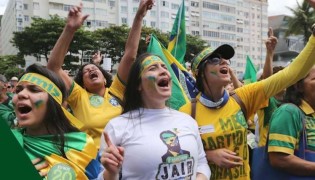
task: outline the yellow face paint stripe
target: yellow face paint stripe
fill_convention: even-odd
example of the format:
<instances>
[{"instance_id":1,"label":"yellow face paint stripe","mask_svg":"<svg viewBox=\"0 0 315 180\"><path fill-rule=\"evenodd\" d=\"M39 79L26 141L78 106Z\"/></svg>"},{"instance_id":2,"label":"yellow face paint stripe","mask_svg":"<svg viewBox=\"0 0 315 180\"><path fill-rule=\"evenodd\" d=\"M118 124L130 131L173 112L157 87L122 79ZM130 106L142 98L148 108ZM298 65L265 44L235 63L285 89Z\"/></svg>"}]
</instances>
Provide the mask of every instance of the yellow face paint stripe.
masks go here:
<instances>
[{"instance_id":1,"label":"yellow face paint stripe","mask_svg":"<svg viewBox=\"0 0 315 180\"><path fill-rule=\"evenodd\" d=\"M149 56L144 59L141 64L141 71L140 76L141 76L145 69L146 69L153 64L157 63L161 63L165 64L164 63L159 57L155 56L151 55L153 56Z\"/></svg>"}]
</instances>

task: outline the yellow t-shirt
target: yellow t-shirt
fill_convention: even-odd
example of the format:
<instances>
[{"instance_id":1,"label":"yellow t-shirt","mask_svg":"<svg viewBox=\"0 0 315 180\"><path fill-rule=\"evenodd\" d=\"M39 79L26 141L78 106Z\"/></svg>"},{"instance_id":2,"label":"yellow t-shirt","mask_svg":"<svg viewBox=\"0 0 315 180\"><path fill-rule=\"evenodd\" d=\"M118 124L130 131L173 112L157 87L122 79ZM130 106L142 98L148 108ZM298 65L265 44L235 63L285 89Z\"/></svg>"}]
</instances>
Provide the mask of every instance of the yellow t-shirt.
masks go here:
<instances>
[{"instance_id":1,"label":"yellow t-shirt","mask_svg":"<svg viewBox=\"0 0 315 180\"><path fill-rule=\"evenodd\" d=\"M211 179L221 179L227 180L231 179L246 180L250 180L250 169L248 161L247 136L247 125L240 107L234 98L229 98L228 102L222 107L218 109L211 109L202 105L199 101L200 93L197 97L196 108L196 114L195 118L198 124L205 150L210 150L222 148L228 149L237 153L237 155L243 158L243 166L227 169L229 168L222 168L214 164L210 164L211 172L212 172ZM264 80L241 87L236 89L235 92L243 102L245 106L247 114L246 117L249 117L264 106L269 97L273 96L283 89L293 84L307 74L315 62L315 38L311 36L307 45L295 60L288 67ZM191 115L191 103L189 103L180 108L181 111Z\"/></svg>"},{"instance_id":2,"label":"yellow t-shirt","mask_svg":"<svg viewBox=\"0 0 315 180\"><path fill-rule=\"evenodd\" d=\"M199 102L200 94L197 97L196 110L196 114L195 118L197 121L204 146L205 150L212 150L216 149L225 148L237 153L237 156L243 157L243 166L227 169L229 168L222 168L214 164L210 164L211 172L212 172L211 179L237 179L244 180L250 179L250 172L248 152L247 141L247 122L240 107L234 98L229 98L228 102L224 106L219 109L212 109L207 107L203 105ZM260 102L262 102L264 98L263 88L261 83L257 83L251 84L251 88L247 88L247 86L242 87L241 90L244 91L244 94L251 94L251 89L262 89L255 94L257 101L251 101L255 107L260 107ZM191 104L188 104L179 109L181 111L190 114L191 110ZM240 97L244 101L243 93L238 93L239 90L235 91ZM253 114L251 111L247 113ZM251 109L248 110L252 111Z\"/></svg>"},{"instance_id":3,"label":"yellow t-shirt","mask_svg":"<svg viewBox=\"0 0 315 180\"><path fill-rule=\"evenodd\" d=\"M116 75L110 88L106 88L105 92L104 97L94 94L88 92L79 85L75 83L73 88L67 101L71 108L75 117L83 123L84 127L80 130L85 132L91 136L95 140L95 144L99 149L100 143L100 138L102 134L104 128L109 120L121 114L122 110L118 100L113 96L116 96L120 100L122 100L125 89L125 87Z\"/></svg>"}]
</instances>

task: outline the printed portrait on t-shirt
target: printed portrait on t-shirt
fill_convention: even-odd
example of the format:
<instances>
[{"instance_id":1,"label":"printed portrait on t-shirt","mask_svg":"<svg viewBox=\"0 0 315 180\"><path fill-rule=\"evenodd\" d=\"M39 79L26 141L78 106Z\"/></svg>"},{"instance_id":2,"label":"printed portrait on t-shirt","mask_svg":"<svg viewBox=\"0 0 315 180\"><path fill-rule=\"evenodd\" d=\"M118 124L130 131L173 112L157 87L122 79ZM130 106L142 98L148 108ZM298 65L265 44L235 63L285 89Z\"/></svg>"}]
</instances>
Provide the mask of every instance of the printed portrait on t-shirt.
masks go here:
<instances>
[{"instance_id":1,"label":"printed portrait on t-shirt","mask_svg":"<svg viewBox=\"0 0 315 180\"><path fill-rule=\"evenodd\" d=\"M176 129L174 132L169 130L167 130L160 133L160 138L162 141L167 147L167 152L161 157L162 161L162 162L159 166L158 175L157 173L156 179L190 179L193 174L194 161L193 157L190 156L190 152L186 150L181 149L179 138L176 133Z\"/></svg>"}]
</instances>

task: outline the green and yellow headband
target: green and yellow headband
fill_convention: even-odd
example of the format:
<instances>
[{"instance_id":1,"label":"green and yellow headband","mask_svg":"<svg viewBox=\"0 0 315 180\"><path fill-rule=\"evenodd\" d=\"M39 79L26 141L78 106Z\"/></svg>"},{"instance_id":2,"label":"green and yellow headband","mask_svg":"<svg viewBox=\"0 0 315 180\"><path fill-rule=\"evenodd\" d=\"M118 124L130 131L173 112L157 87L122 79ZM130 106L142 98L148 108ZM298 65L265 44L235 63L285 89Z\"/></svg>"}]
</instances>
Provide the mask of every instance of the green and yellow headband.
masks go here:
<instances>
[{"instance_id":1,"label":"green and yellow headband","mask_svg":"<svg viewBox=\"0 0 315 180\"><path fill-rule=\"evenodd\" d=\"M194 74L195 76L197 71L197 70L200 63L206 56L213 52L213 49L209 47L206 48L199 53L192 61L192 63L191 67L192 71Z\"/></svg>"},{"instance_id":2,"label":"green and yellow headband","mask_svg":"<svg viewBox=\"0 0 315 180\"><path fill-rule=\"evenodd\" d=\"M28 82L38 86L45 91L51 96L54 98L57 103L61 105L62 103L62 94L58 87L49 79L44 76L41 75L36 73L27 73L21 77L19 82Z\"/></svg>"},{"instance_id":3,"label":"green and yellow headband","mask_svg":"<svg viewBox=\"0 0 315 180\"><path fill-rule=\"evenodd\" d=\"M140 76L143 72L143 71L153 64L159 62L164 64L164 62L157 56L152 55L147 57L142 61L141 66L141 71Z\"/></svg>"}]
</instances>

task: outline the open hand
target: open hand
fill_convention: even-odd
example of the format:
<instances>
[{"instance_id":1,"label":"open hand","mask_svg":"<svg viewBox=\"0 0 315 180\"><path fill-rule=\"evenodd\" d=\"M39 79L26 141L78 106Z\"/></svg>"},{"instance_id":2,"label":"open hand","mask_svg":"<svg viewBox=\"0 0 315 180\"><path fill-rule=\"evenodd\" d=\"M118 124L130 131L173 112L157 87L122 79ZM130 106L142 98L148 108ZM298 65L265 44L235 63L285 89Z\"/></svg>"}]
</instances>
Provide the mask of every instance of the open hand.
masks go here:
<instances>
[{"instance_id":1,"label":"open hand","mask_svg":"<svg viewBox=\"0 0 315 180\"><path fill-rule=\"evenodd\" d=\"M96 51L92 57L92 62L97 65L100 65L102 58L100 51L97 52Z\"/></svg>"},{"instance_id":2,"label":"open hand","mask_svg":"<svg viewBox=\"0 0 315 180\"><path fill-rule=\"evenodd\" d=\"M236 155L236 153L227 149L223 148L222 149L208 150L206 151L207 159L213 162L220 167L228 168L232 168L243 165L242 158Z\"/></svg>"}]
</instances>

